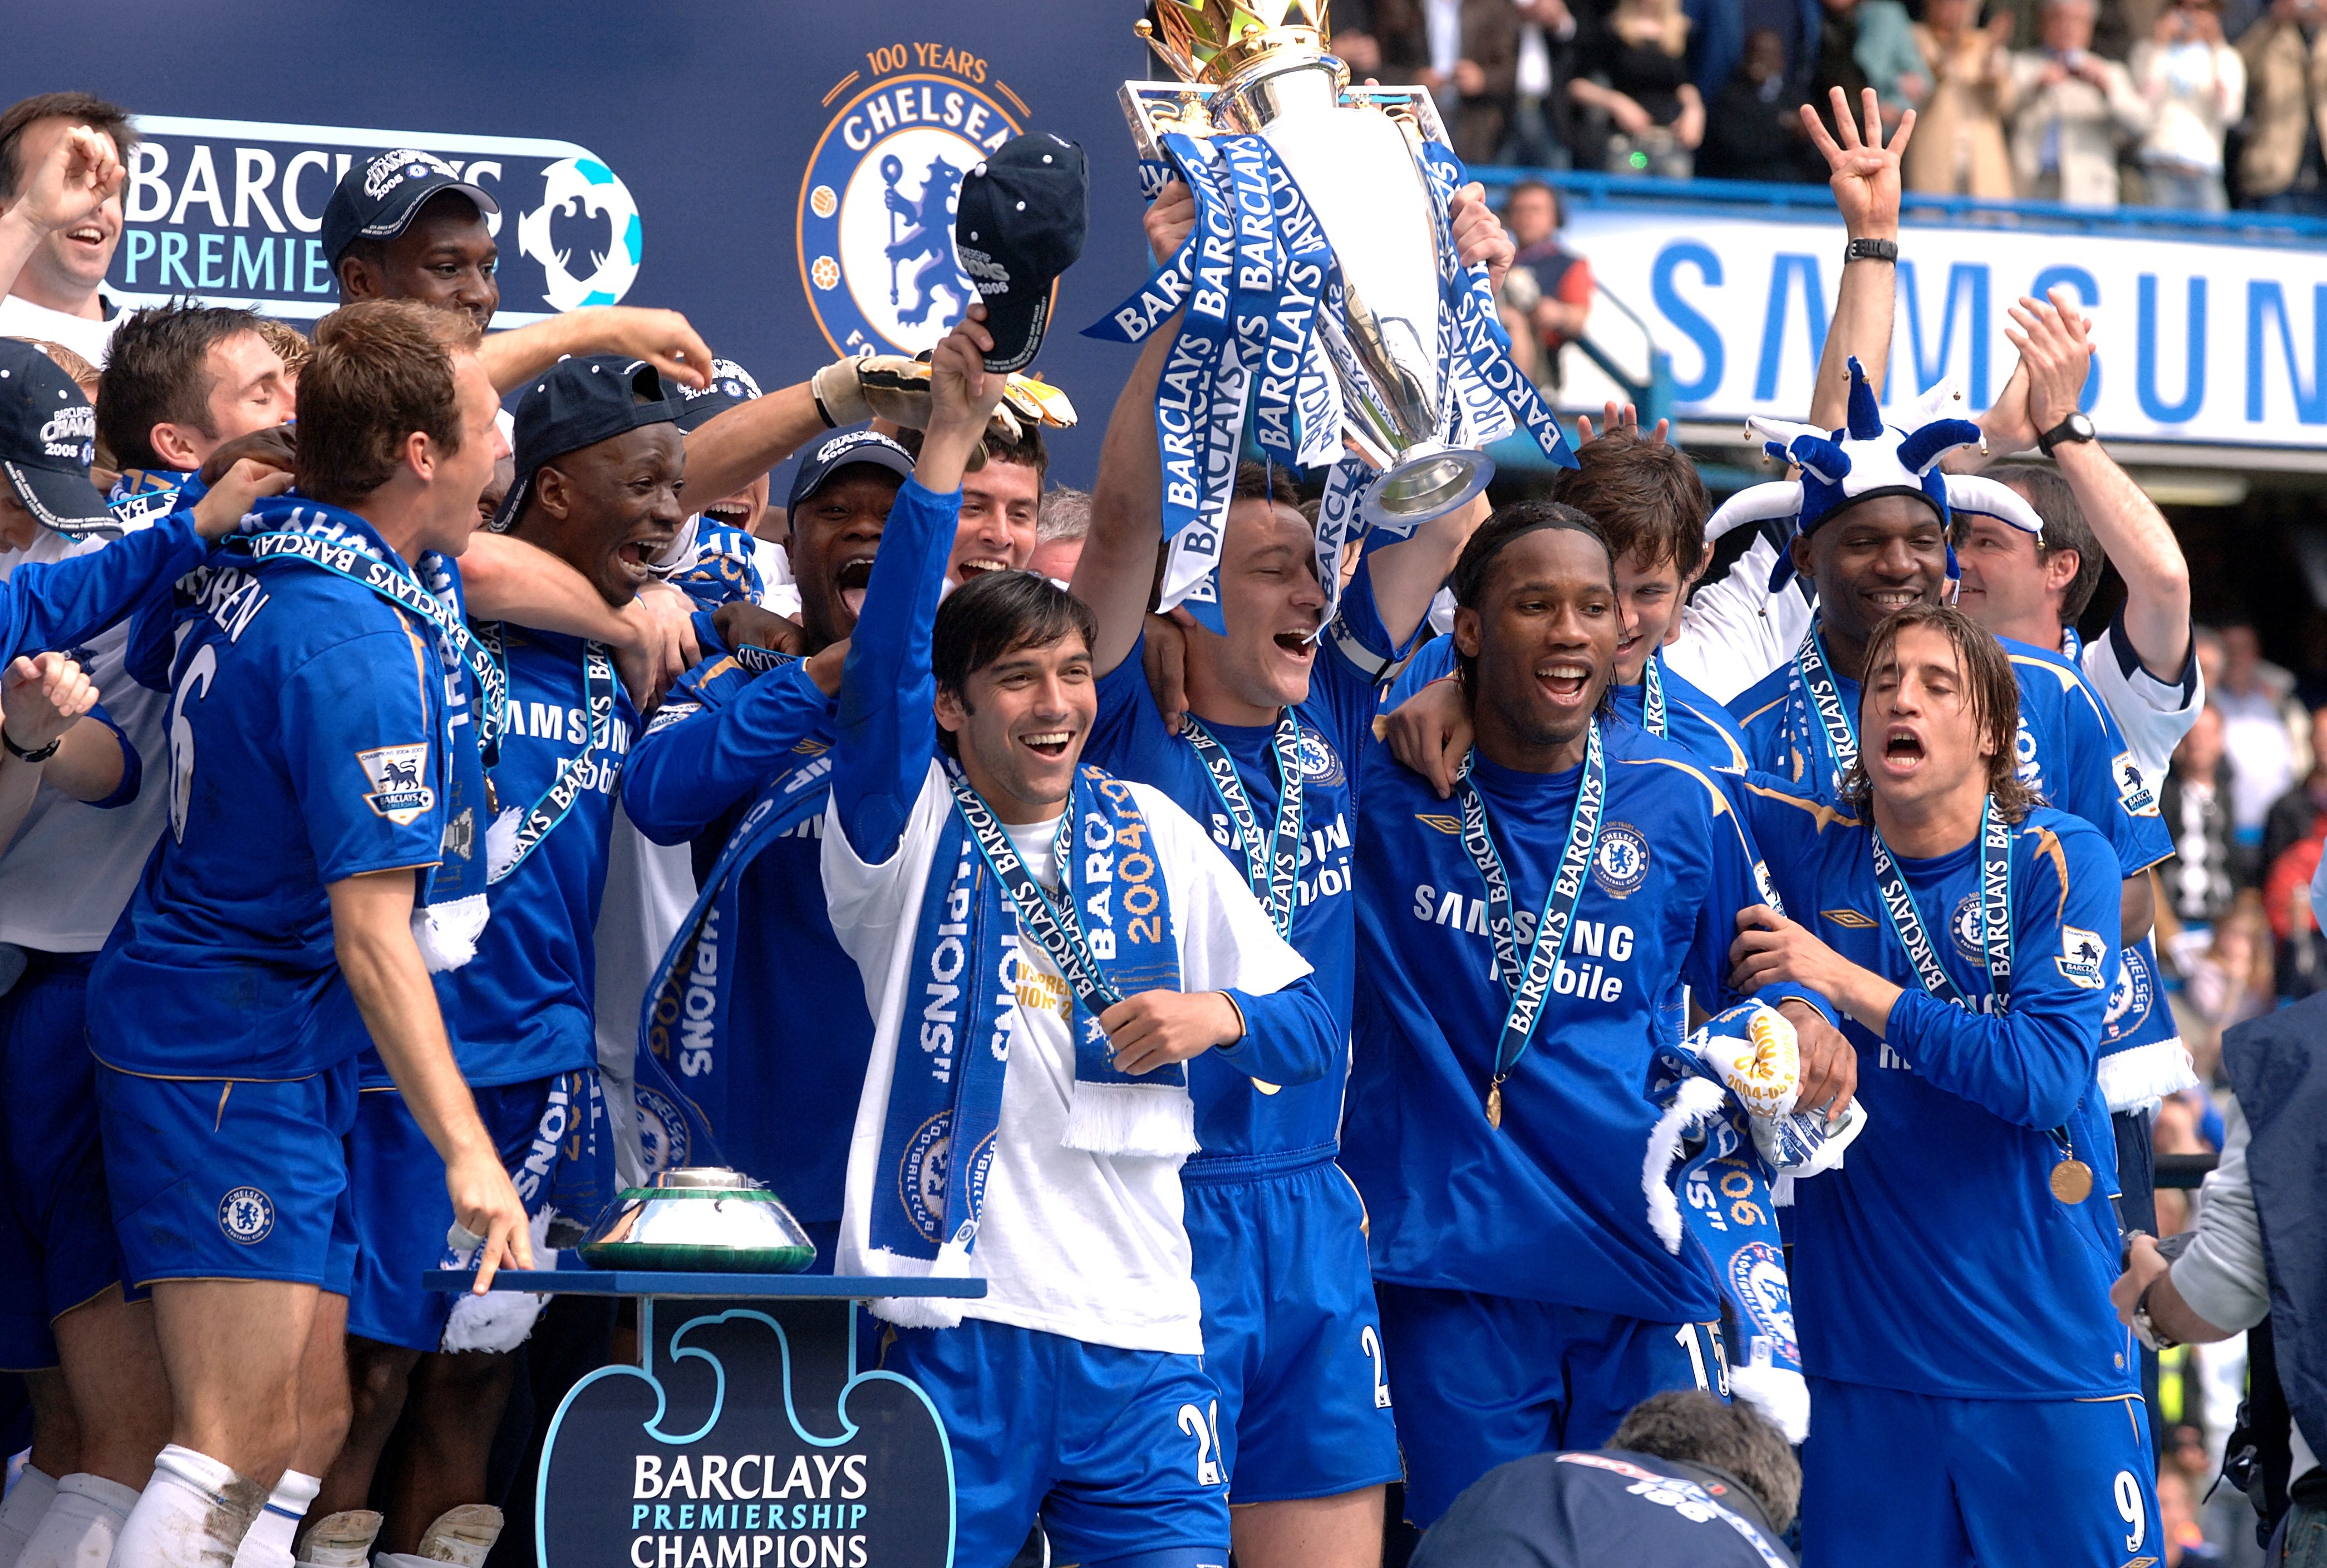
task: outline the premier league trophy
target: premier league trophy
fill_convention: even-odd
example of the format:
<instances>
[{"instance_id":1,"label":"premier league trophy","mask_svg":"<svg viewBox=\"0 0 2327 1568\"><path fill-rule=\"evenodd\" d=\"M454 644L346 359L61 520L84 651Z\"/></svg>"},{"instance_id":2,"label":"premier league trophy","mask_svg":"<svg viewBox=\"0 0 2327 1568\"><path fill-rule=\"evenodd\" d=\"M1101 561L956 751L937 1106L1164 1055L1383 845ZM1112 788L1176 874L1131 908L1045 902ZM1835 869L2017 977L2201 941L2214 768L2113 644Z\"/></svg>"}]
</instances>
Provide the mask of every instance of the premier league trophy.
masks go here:
<instances>
[{"instance_id":1,"label":"premier league trophy","mask_svg":"<svg viewBox=\"0 0 2327 1568\"><path fill-rule=\"evenodd\" d=\"M1270 459L1305 468L1334 463L1318 527L1321 572L1368 526L1402 535L1472 500L1494 473L1486 443L1525 427L1555 461L1573 465L1556 425L1511 359L1482 267L1464 268L1456 257L1446 210L1463 176L1430 94L1417 88L1350 88L1348 67L1329 52L1325 0L1154 0L1155 20L1135 29L1181 80L1126 82L1120 91L1151 197L1176 174L1197 198L1198 227L1182 251L1090 335L1138 342L1182 304L1187 313L1159 391L1158 435L1165 475L1165 528L1174 541L1164 595L1207 619L1209 572L1248 412L1254 440Z\"/></svg>"}]
</instances>

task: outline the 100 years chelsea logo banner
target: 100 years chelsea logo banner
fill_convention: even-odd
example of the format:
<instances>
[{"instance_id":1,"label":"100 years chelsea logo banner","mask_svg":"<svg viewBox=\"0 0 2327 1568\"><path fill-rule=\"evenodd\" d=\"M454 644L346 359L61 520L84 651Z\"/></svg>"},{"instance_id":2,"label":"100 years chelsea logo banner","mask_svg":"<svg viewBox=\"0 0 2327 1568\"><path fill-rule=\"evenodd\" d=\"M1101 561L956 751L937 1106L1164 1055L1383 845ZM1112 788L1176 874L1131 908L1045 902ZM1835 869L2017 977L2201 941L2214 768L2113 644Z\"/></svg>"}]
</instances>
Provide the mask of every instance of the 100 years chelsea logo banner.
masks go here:
<instances>
[{"instance_id":1,"label":"100 years chelsea logo banner","mask_svg":"<svg viewBox=\"0 0 2327 1568\"><path fill-rule=\"evenodd\" d=\"M976 293L956 257L952 229L962 177L1021 131L1030 110L983 57L939 42L897 42L866 51L823 97L829 117L802 179L796 218L800 275L809 309L836 353L916 353L933 347L963 315Z\"/></svg>"},{"instance_id":2,"label":"100 years chelsea logo banner","mask_svg":"<svg viewBox=\"0 0 2327 1568\"><path fill-rule=\"evenodd\" d=\"M440 158L500 203L487 222L498 243L501 303L493 325L515 326L581 306L618 303L636 281L643 257L643 223L629 188L605 162L585 146L556 139L139 115L122 196L125 228L105 292L129 308L192 294L213 303L248 303L273 317L310 320L329 313L340 301L320 234L325 204L346 171L382 153L407 148Z\"/></svg>"}]
</instances>

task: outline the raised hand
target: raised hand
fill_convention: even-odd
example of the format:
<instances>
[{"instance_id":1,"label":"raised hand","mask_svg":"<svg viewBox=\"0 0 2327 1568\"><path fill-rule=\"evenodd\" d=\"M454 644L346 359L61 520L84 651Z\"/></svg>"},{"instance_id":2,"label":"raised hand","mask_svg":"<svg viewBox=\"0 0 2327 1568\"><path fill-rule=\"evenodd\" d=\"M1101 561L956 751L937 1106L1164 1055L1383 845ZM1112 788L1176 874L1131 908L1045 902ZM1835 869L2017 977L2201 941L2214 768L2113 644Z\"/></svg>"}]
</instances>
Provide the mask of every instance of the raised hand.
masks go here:
<instances>
[{"instance_id":1,"label":"raised hand","mask_svg":"<svg viewBox=\"0 0 2327 1568\"><path fill-rule=\"evenodd\" d=\"M9 209L9 215L42 235L68 229L91 219L121 188L126 173L110 136L84 125L70 127L27 182L22 197Z\"/></svg>"},{"instance_id":2,"label":"raised hand","mask_svg":"<svg viewBox=\"0 0 2327 1568\"><path fill-rule=\"evenodd\" d=\"M254 455L237 459L193 509L197 533L203 538L215 541L232 531L260 497L282 493L292 486L292 472Z\"/></svg>"},{"instance_id":3,"label":"raised hand","mask_svg":"<svg viewBox=\"0 0 2327 1568\"><path fill-rule=\"evenodd\" d=\"M1155 264L1160 267L1167 263L1193 229L1197 217L1196 204L1191 189L1176 176L1170 180L1147 209L1143 220Z\"/></svg>"},{"instance_id":4,"label":"raised hand","mask_svg":"<svg viewBox=\"0 0 2327 1568\"><path fill-rule=\"evenodd\" d=\"M1829 90L1836 133L1830 135L1814 106L1803 104L1800 112L1808 135L1829 164L1831 190L1851 238L1896 238L1902 194L1901 162L1917 120L1913 109L1907 110L1886 146L1883 137L1878 96L1871 87L1862 93L1864 128L1853 121L1846 94L1838 86Z\"/></svg>"},{"instance_id":5,"label":"raised hand","mask_svg":"<svg viewBox=\"0 0 2327 1568\"><path fill-rule=\"evenodd\" d=\"M682 313L671 310L622 306L593 306L568 314L589 317L586 325L577 323L599 346L593 351L619 354L649 361L662 373L697 389L709 387L713 352Z\"/></svg>"},{"instance_id":6,"label":"raised hand","mask_svg":"<svg viewBox=\"0 0 2327 1568\"><path fill-rule=\"evenodd\" d=\"M1449 217L1459 261L1466 266L1483 261L1488 266L1491 285L1499 291L1515 257L1516 247L1496 214L1486 204L1483 185L1474 182L1461 187L1450 204Z\"/></svg>"},{"instance_id":7,"label":"raised hand","mask_svg":"<svg viewBox=\"0 0 2327 1568\"><path fill-rule=\"evenodd\" d=\"M81 666L63 654L52 651L15 658L0 677L0 731L18 751L39 752L56 742L98 703L98 693Z\"/></svg>"}]
</instances>

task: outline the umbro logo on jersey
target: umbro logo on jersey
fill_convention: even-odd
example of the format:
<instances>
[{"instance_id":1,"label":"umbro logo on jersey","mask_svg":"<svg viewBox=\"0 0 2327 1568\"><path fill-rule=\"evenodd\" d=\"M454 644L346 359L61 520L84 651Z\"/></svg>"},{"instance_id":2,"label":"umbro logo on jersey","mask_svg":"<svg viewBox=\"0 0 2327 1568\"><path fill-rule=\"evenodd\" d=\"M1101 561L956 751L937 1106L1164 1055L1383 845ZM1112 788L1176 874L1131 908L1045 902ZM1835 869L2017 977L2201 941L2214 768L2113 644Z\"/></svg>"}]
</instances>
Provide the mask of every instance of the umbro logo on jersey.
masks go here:
<instances>
[{"instance_id":1,"label":"umbro logo on jersey","mask_svg":"<svg viewBox=\"0 0 2327 1568\"><path fill-rule=\"evenodd\" d=\"M1462 823L1459 817L1452 815L1416 813L1414 819L1449 835L1459 836L1462 832Z\"/></svg>"},{"instance_id":2,"label":"umbro logo on jersey","mask_svg":"<svg viewBox=\"0 0 2327 1568\"><path fill-rule=\"evenodd\" d=\"M1855 910L1846 908L1819 910L1820 918L1849 929L1864 929L1875 928L1876 921L1872 918Z\"/></svg>"}]
</instances>

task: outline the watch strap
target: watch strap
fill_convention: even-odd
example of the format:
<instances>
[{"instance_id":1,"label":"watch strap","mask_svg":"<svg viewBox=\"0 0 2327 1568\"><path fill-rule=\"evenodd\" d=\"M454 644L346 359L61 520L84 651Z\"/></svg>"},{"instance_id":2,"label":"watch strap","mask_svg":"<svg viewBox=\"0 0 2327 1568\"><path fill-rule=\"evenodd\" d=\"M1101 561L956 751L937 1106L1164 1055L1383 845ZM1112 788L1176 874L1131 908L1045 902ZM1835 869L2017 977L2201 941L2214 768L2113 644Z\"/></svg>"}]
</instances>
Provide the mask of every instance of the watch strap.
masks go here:
<instances>
[{"instance_id":1,"label":"watch strap","mask_svg":"<svg viewBox=\"0 0 2327 1568\"><path fill-rule=\"evenodd\" d=\"M2084 443L2095 440L2097 433L2080 411L2073 411L2051 429L2040 434L2037 443L2045 456L2051 457L2058 445L2070 443Z\"/></svg>"},{"instance_id":2,"label":"watch strap","mask_svg":"<svg viewBox=\"0 0 2327 1568\"><path fill-rule=\"evenodd\" d=\"M1900 253L1896 240L1882 238L1853 238L1846 245L1844 263L1864 259L1896 263Z\"/></svg>"},{"instance_id":3,"label":"watch strap","mask_svg":"<svg viewBox=\"0 0 2327 1568\"><path fill-rule=\"evenodd\" d=\"M61 746L61 736L37 749L28 750L21 746L7 734L5 726L0 726L0 747L4 747L7 754L20 761L33 764L42 763L53 757Z\"/></svg>"}]
</instances>

